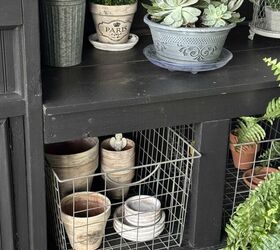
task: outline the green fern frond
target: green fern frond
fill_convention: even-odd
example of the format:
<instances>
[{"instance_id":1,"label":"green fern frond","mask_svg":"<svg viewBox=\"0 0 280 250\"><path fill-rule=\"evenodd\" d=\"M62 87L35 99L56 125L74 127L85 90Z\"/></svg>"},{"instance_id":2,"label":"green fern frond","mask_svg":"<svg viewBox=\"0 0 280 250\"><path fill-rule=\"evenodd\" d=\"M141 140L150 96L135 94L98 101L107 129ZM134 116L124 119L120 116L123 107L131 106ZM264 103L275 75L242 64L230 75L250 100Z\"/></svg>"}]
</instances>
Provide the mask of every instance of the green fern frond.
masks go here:
<instances>
[{"instance_id":1,"label":"green fern frond","mask_svg":"<svg viewBox=\"0 0 280 250\"><path fill-rule=\"evenodd\" d=\"M239 121L238 119L238 129L237 127L238 135L238 143L256 142L260 141L264 139L266 135L265 131L258 123L259 119L254 117L241 117Z\"/></svg>"},{"instance_id":2,"label":"green fern frond","mask_svg":"<svg viewBox=\"0 0 280 250\"><path fill-rule=\"evenodd\" d=\"M259 156L259 160L260 159L265 161L260 163L262 164L260 165L264 166L268 166L268 160L271 159L275 161L276 159L280 157L280 141L274 141L276 142L272 142L270 147L263 153ZM270 161L269 165L270 167L275 165L275 162L271 163Z\"/></svg>"},{"instance_id":3,"label":"green fern frond","mask_svg":"<svg viewBox=\"0 0 280 250\"><path fill-rule=\"evenodd\" d=\"M272 72L273 71L275 76L277 76L277 81L280 81L280 61L277 61L277 59L271 59L271 57L269 58L264 58L263 61L268 65L266 66L271 67ZM280 87L280 84L279 85Z\"/></svg>"},{"instance_id":4,"label":"green fern frond","mask_svg":"<svg viewBox=\"0 0 280 250\"><path fill-rule=\"evenodd\" d=\"M280 118L280 97L279 97L271 100L268 104L267 109L266 107L266 112L263 117L266 120L272 124L275 119Z\"/></svg>"}]
</instances>

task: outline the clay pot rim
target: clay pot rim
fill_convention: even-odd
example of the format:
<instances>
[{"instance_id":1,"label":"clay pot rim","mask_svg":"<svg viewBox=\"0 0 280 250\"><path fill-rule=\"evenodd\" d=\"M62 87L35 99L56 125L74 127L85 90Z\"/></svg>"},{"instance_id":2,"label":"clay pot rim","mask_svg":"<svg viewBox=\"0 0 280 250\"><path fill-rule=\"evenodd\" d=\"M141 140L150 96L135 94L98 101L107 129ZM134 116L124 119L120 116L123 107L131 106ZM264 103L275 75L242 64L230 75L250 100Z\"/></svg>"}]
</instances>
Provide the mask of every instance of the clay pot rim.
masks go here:
<instances>
[{"instance_id":1,"label":"clay pot rim","mask_svg":"<svg viewBox=\"0 0 280 250\"><path fill-rule=\"evenodd\" d=\"M135 147L135 142L133 140L126 138L128 142L126 148L129 144L129 147L126 149L120 150L122 151L117 151L115 150L111 147L109 141L110 143L110 138L103 140L101 144L101 153L102 151L104 152L114 154L118 154L131 151L134 151ZM110 150L106 148L104 148L104 144L109 145L110 148L112 148L112 150ZM132 155L135 155L135 151L134 154Z\"/></svg>"},{"instance_id":2,"label":"clay pot rim","mask_svg":"<svg viewBox=\"0 0 280 250\"><path fill-rule=\"evenodd\" d=\"M98 149L97 151L96 148L99 148L99 141L98 137L86 137L88 138L83 138L80 140L91 141L95 143L91 148L82 152L70 154L54 154L46 152L45 155L46 157L55 158L66 158L75 157L79 156L80 157L88 155L91 151L96 151L96 154L98 154ZM75 141L77 140L72 140Z\"/></svg>"},{"instance_id":3,"label":"clay pot rim","mask_svg":"<svg viewBox=\"0 0 280 250\"><path fill-rule=\"evenodd\" d=\"M255 171L257 168L260 172L255 175L257 175L266 174L266 172L268 176L269 174L274 173L280 171L277 168L257 166L254 168L252 168L245 171L244 172L242 176L242 178L244 182L248 187L255 188L259 185L262 180L263 182L263 179L258 178L258 176L252 175L252 171ZM254 181L254 176L255 178L255 179L259 180L256 184L253 180L251 184L251 179L252 177Z\"/></svg>"},{"instance_id":4,"label":"clay pot rim","mask_svg":"<svg viewBox=\"0 0 280 250\"><path fill-rule=\"evenodd\" d=\"M107 220L110 215L111 206L111 202L109 198L104 195L101 194L96 192L76 192L75 194L71 194L64 197L61 201L61 210L62 216L71 220L74 218L77 220L82 221L87 221L94 218L94 219L98 219L102 217ZM104 199L105 201L104 207L105 206L106 206L106 210L100 214L99 214L95 216L81 217L77 217L69 215L63 211L62 206L63 208L63 203L70 199L73 200L73 196L80 196L78 195L85 196L98 196ZM67 224L67 222L63 221L63 222Z\"/></svg>"},{"instance_id":5,"label":"clay pot rim","mask_svg":"<svg viewBox=\"0 0 280 250\"><path fill-rule=\"evenodd\" d=\"M249 153L255 153L255 147L258 147L259 143L253 142L241 143L237 143L237 136L231 130L229 140L230 138L230 143L229 145L231 150L233 150L237 152L239 152L240 151L236 149L239 147L242 147L242 151L245 151Z\"/></svg>"},{"instance_id":6,"label":"clay pot rim","mask_svg":"<svg viewBox=\"0 0 280 250\"><path fill-rule=\"evenodd\" d=\"M116 5L108 5L98 4L91 2L90 3L90 11L92 14L106 16L124 16L131 15L135 13L137 9L138 1L136 0L135 3L130 4ZM111 13L106 15L104 12L98 11L96 10L99 9L104 10L104 9L108 10L117 9L116 12L118 13ZM130 6L129 10L128 11L128 6Z\"/></svg>"}]
</instances>

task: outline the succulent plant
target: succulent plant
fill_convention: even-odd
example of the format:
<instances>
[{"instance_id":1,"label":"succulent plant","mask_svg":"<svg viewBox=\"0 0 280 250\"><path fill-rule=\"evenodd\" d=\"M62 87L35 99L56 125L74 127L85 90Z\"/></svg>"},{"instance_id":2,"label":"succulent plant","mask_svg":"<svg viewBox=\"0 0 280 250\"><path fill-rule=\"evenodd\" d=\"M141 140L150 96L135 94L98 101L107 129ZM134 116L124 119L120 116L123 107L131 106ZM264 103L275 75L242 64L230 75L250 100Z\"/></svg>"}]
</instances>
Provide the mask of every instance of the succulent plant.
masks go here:
<instances>
[{"instance_id":1,"label":"succulent plant","mask_svg":"<svg viewBox=\"0 0 280 250\"><path fill-rule=\"evenodd\" d=\"M148 13L153 21L158 22L165 25L177 28L180 27L194 27L199 26L216 27L220 27L228 25L230 23L235 23L243 21L245 19L240 18L240 14L235 11L243 4L243 0L221 0L217 1L205 0L151 0L151 5L142 4L147 9Z\"/></svg>"},{"instance_id":2,"label":"succulent plant","mask_svg":"<svg viewBox=\"0 0 280 250\"><path fill-rule=\"evenodd\" d=\"M151 17L151 19L162 24L177 28L178 27L191 25L198 21L198 18L201 14L201 10L192 6L199 1L197 0L152 0L152 6L144 4L143 5L147 10Z\"/></svg>"},{"instance_id":3,"label":"succulent plant","mask_svg":"<svg viewBox=\"0 0 280 250\"><path fill-rule=\"evenodd\" d=\"M120 151L126 147L127 143L127 139L123 137L122 133L119 133L115 134L115 137L112 137L110 140L110 145L114 150L119 151Z\"/></svg>"},{"instance_id":4,"label":"succulent plant","mask_svg":"<svg viewBox=\"0 0 280 250\"><path fill-rule=\"evenodd\" d=\"M240 18L240 14L236 12L235 11L240 7L243 2L243 0L234 0L226 1L228 0L223 0L221 1L212 1L204 11L202 17L202 24L209 27L221 27L225 26L229 23L235 23L240 22L244 20L244 18Z\"/></svg>"}]
</instances>

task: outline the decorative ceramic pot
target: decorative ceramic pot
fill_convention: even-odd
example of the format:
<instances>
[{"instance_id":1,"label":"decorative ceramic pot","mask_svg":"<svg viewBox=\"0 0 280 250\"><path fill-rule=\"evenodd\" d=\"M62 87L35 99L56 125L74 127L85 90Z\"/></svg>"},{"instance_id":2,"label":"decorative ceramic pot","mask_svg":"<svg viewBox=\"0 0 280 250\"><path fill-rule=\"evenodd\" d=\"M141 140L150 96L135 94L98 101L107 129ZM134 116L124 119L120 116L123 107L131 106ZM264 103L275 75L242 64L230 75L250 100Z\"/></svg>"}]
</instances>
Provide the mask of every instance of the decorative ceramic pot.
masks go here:
<instances>
[{"instance_id":1,"label":"decorative ceramic pot","mask_svg":"<svg viewBox=\"0 0 280 250\"><path fill-rule=\"evenodd\" d=\"M218 60L229 32L236 24L231 24L224 27L212 28L175 28L167 26L151 21L147 14L144 18L144 22L148 25L151 31L154 46L158 57L166 61L176 63L187 63L210 62L214 62Z\"/></svg>"},{"instance_id":2,"label":"decorative ceramic pot","mask_svg":"<svg viewBox=\"0 0 280 250\"><path fill-rule=\"evenodd\" d=\"M229 147L231 151L232 156L234 165L235 167L242 170L246 170L252 168L253 165L255 160L256 154L259 150L259 145L254 143L251 145L245 145L241 147L237 148L234 144L237 144L237 136L236 136L232 133L230 133L230 143Z\"/></svg>"},{"instance_id":3,"label":"decorative ceramic pot","mask_svg":"<svg viewBox=\"0 0 280 250\"><path fill-rule=\"evenodd\" d=\"M267 6L265 8L266 19L267 29L271 31L280 32L280 11L274 10L271 7Z\"/></svg>"},{"instance_id":4,"label":"decorative ceramic pot","mask_svg":"<svg viewBox=\"0 0 280 250\"><path fill-rule=\"evenodd\" d=\"M116 5L110 6L91 3L90 6L90 10L92 14L95 25L98 38L100 42L113 44L122 43L126 43L128 40L130 30L134 15L137 9L137 1L133 4L129 5Z\"/></svg>"},{"instance_id":5,"label":"decorative ceramic pot","mask_svg":"<svg viewBox=\"0 0 280 250\"><path fill-rule=\"evenodd\" d=\"M85 12L86 0L41 0L41 16L43 55L43 60L46 65L61 67L72 66L81 63L84 27Z\"/></svg>"}]
</instances>

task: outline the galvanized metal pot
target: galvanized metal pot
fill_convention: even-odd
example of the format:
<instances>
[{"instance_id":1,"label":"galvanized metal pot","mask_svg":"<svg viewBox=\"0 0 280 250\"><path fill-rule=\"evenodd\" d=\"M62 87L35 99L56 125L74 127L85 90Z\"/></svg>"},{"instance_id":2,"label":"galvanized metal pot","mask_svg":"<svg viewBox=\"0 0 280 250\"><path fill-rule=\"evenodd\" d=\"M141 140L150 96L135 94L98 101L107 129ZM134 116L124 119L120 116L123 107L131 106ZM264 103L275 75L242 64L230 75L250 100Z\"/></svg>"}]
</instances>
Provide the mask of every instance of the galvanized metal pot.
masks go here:
<instances>
[{"instance_id":1,"label":"galvanized metal pot","mask_svg":"<svg viewBox=\"0 0 280 250\"><path fill-rule=\"evenodd\" d=\"M47 65L58 67L64 67L76 65L81 63L82 55L83 36L84 30L85 9L86 1L84 0L43 0L41 3L42 42L43 48L43 62Z\"/></svg>"},{"instance_id":2,"label":"galvanized metal pot","mask_svg":"<svg viewBox=\"0 0 280 250\"><path fill-rule=\"evenodd\" d=\"M134 4L109 6L91 3L90 8L95 25L98 38L99 42L113 44L126 43L128 40L130 30L134 15L137 9L137 0Z\"/></svg>"},{"instance_id":3,"label":"galvanized metal pot","mask_svg":"<svg viewBox=\"0 0 280 250\"><path fill-rule=\"evenodd\" d=\"M267 29L271 31L278 32L280 32L280 11L273 10L271 7L267 6L265 8L266 19L267 25Z\"/></svg>"},{"instance_id":4,"label":"galvanized metal pot","mask_svg":"<svg viewBox=\"0 0 280 250\"><path fill-rule=\"evenodd\" d=\"M150 20L148 14L144 18L144 22L148 25L151 31L153 41L156 52L158 57L166 61L177 63L184 63L213 62L217 61L220 55L226 39L229 32L236 24L231 24L224 27L212 28L174 28L157 23Z\"/></svg>"}]
</instances>

